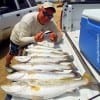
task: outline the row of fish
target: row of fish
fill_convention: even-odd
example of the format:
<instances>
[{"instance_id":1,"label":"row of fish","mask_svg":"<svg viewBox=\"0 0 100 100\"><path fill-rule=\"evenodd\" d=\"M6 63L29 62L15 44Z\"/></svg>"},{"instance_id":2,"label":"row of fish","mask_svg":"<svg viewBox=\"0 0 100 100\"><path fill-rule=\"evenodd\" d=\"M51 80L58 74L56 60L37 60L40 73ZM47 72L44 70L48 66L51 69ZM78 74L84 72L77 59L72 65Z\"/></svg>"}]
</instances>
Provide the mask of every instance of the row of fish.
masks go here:
<instances>
[{"instance_id":1,"label":"row of fish","mask_svg":"<svg viewBox=\"0 0 100 100\"><path fill-rule=\"evenodd\" d=\"M83 86L89 84L90 81L91 83L91 77L86 73L82 76L77 72L77 68L74 66L73 62L74 58L73 56L68 54L68 53L63 52L60 48L53 48L40 45L29 45L27 49L25 49L25 52L27 52L27 55L25 56L16 56L15 59L19 62L21 63L17 64L16 64L12 66L17 72L13 73L8 75L7 78L8 79L12 81L12 83L7 85L2 85L1 88L7 93L17 97L21 97L29 99L33 99L33 97L39 97L40 99L40 100L52 98L59 96L65 93L73 90L81 86Z\"/></svg>"}]
</instances>

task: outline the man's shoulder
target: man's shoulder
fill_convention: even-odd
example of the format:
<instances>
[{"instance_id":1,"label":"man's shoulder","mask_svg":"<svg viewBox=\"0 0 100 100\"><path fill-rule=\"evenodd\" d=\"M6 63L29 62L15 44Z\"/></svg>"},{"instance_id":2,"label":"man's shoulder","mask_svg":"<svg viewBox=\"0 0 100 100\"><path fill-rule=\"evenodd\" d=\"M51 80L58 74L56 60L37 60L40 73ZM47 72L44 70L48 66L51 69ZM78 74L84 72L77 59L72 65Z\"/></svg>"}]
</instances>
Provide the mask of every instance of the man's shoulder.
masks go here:
<instances>
[{"instance_id":1,"label":"man's shoulder","mask_svg":"<svg viewBox=\"0 0 100 100\"><path fill-rule=\"evenodd\" d=\"M38 12L31 12L33 13L29 13L24 16L23 17L21 20L21 21L28 22L32 21L37 18L37 16Z\"/></svg>"},{"instance_id":2,"label":"man's shoulder","mask_svg":"<svg viewBox=\"0 0 100 100\"><path fill-rule=\"evenodd\" d=\"M31 12L33 13L29 13L23 16L22 20L25 19L29 18L33 18L37 16L38 12Z\"/></svg>"}]
</instances>

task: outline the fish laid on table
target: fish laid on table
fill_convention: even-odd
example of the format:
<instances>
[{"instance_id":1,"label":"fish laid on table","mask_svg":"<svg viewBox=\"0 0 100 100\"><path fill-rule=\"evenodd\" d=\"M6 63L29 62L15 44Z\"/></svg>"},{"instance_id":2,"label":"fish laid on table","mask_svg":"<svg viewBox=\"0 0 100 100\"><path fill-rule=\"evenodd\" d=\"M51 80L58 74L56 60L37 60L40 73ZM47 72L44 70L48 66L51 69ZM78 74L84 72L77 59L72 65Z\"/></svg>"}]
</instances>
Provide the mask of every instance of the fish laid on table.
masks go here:
<instances>
[{"instance_id":1,"label":"fish laid on table","mask_svg":"<svg viewBox=\"0 0 100 100\"><path fill-rule=\"evenodd\" d=\"M45 99L47 99L59 96L65 93L70 91L75 90L75 89L85 85L89 84L90 80L91 80L89 76L88 78L88 75L85 73L83 77L80 79L69 79L59 80L55 80L51 81L53 80L34 82L36 81L27 81L26 83L22 81L22 82L17 83L16 81L16 83L12 83L8 85L2 85L1 87L5 92L14 96L21 97L25 98L32 99L33 96L37 96L41 97Z\"/></svg>"},{"instance_id":2,"label":"fish laid on table","mask_svg":"<svg viewBox=\"0 0 100 100\"><path fill-rule=\"evenodd\" d=\"M21 62L25 63L23 62L28 62L31 58L31 56L16 56L13 58L17 61Z\"/></svg>"},{"instance_id":3,"label":"fish laid on table","mask_svg":"<svg viewBox=\"0 0 100 100\"><path fill-rule=\"evenodd\" d=\"M58 63L58 64L62 62L72 62L74 60L73 57L73 56L68 57L70 58L63 58L65 59L60 58L46 57L31 57L33 58L28 61L30 63L37 64L50 63Z\"/></svg>"},{"instance_id":4,"label":"fish laid on table","mask_svg":"<svg viewBox=\"0 0 100 100\"><path fill-rule=\"evenodd\" d=\"M61 73L47 72L24 72L26 71L22 72L16 72L11 74L7 76L7 79L9 79L13 81L20 81L33 79L34 80L51 80L51 79L53 80L58 79L62 79L76 77L74 73L70 72L72 71L70 69L68 73Z\"/></svg>"},{"instance_id":5,"label":"fish laid on table","mask_svg":"<svg viewBox=\"0 0 100 100\"><path fill-rule=\"evenodd\" d=\"M61 48L53 48L45 46L39 45L34 45L32 44L28 46L28 48L32 48L35 49L33 48L38 49L42 49L51 50L55 50L62 51Z\"/></svg>"},{"instance_id":6,"label":"fish laid on table","mask_svg":"<svg viewBox=\"0 0 100 100\"><path fill-rule=\"evenodd\" d=\"M35 52L30 54L29 52L28 56L35 57L48 57L57 58L58 57L63 59L66 58L72 57L72 55L59 54L53 53L37 53Z\"/></svg>"},{"instance_id":7,"label":"fish laid on table","mask_svg":"<svg viewBox=\"0 0 100 100\"><path fill-rule=\"evenodd\" d=\"M62 50L57 50L47 49L49 50L45 49L39 49L33 48L29 48L24 50L29 53L35 53L33 52L38 53L51 53L62 54L66 54L67 56L68 53L60 51Z\"/></svg>"},{"instance_id":8,"label":"fish laid on table","mask_svg":"<svg viewBox=\"0 0 100 100\"><path fill-rule=\"evenodd\" d=\"M47 64L36 64L26 63L22 63L20 64L16 64L12 65L12 69L13 68L17 70L24 71L59 71L68 70L72 70L72 69L74 66L72 68L71 64L66 65L54 64L49 63Z\"/></svg>"},{"instance_id":9,"label":"fish laid on table","mask_svg":"<svg viewBox=\"0 0 100 100\"><path fill-rule=\"evenodd\" d=\"M39 64L41 60L42 63L49 62L51 62L58 63L56 62L60 63L58 62L64 62L65 61L70 62L74 60L73 56L72 55L68 56L62 56L64 55L60 56L62 55L58 56L59 57L52 55L54 54L48 55L44 54L40 53L41 54L38 53L36 53L31 55L25 56L16 56L14 57L16 61L23 62L29 62L27 61L37 63L39 62ZM45 61L43 60L46 59ZM43 61L44 62L42 62L42 61Z\"/></svg>"}]
</instances>

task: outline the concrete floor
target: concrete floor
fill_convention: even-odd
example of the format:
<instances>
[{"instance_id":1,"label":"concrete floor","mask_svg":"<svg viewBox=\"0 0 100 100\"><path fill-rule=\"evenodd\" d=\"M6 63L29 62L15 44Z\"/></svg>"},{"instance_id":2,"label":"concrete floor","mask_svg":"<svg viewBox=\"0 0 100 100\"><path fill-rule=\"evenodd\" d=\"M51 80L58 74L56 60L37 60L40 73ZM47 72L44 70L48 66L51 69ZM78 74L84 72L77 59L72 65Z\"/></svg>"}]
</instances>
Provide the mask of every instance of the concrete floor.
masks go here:
<instances>
[{"instance_id":1,"label":"concrete floor","mask_svg":"<svg viewBox=\"0 0 100 100\"><path fill-rule=\"evenodd\" d=\"M4 41L2 45L0 45L0 86L3 84L9 83L10 81L6 79L6 75L8 74L5 68L5 57L8 51L8 46L9 42L7 40L5 43ZM1 89L0 87L0 100L4 100L5 95L6 95ZM7 43L6 44L6 42L7 42Z\"/></svg>"}]
</instances>

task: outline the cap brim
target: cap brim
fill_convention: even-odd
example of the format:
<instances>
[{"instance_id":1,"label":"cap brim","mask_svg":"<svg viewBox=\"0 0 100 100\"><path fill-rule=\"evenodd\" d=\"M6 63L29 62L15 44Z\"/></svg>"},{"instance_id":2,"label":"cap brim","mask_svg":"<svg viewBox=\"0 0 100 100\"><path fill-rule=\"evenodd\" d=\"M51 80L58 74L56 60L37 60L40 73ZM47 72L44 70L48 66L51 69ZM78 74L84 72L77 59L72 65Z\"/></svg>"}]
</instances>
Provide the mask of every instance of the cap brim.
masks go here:
<instances>
[{"instance_id":1,"label":"cap brim","mask_svg":"<svg viewBox=\"0 0 100 100\"><path fill-rule=\"evenodd\" d=\"M50 8L50 10L51 8L54 13L56 12L56 9L52 7L43 7L46 9Z\"/></svg>"}]
</instances>

